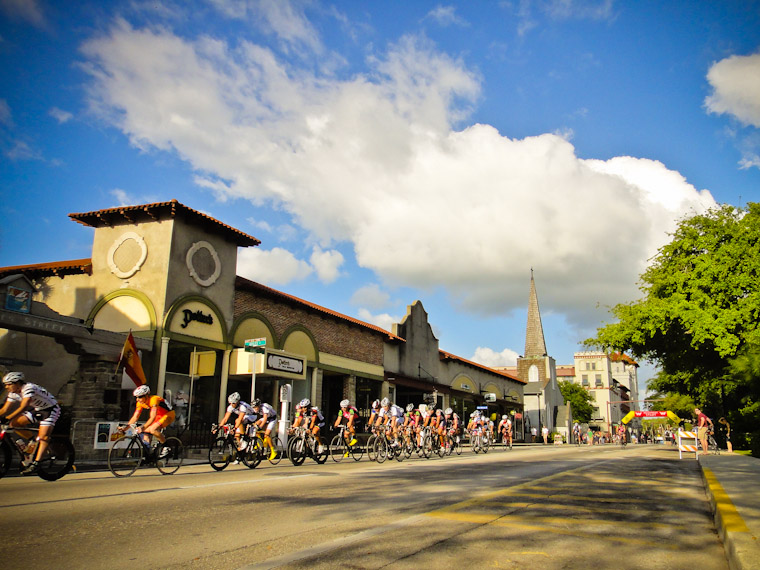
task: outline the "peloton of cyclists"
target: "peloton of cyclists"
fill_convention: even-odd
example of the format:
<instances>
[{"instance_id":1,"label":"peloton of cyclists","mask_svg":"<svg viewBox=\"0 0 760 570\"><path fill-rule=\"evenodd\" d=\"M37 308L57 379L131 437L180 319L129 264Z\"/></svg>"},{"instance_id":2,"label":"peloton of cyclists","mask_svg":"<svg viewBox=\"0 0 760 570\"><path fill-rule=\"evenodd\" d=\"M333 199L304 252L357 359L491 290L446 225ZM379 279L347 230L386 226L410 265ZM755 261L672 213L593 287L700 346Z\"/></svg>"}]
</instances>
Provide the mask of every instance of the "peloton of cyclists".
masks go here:
<instances>
[{"instance_id":1,"label":"peloton of cyclists","mask_svg":"<svg viewBox=\"0 0 760 570\"><path fill-rule=\"evenodd\" d=\"M38 469L38 463L48 447L54 426L61 413L61 409L55 398L41 386L26 381L23 372L9 372L3 376L3 384L9 392L6 402L0 410L0 417L5 416L11 427L17 428L26 426L39 428L35 453L32 461L21 471L21 475L30 475L36 473ZM23 431L19 434L30 437L32 433Z\"/></svg>"},{"instance_id":2,"label":"peloton of cyclists","mask_svg":"<svg viewBox=\"0 0 760 570\"><path fill-rule=\"evenodd\" d=\"M219 424L221 426L226 424L232 414L236 414L235 425L235 442L239 449L244 449L246 443L241 441L241 436L245 433L247 426L255 422L258 418L251 405L241 400L241 396L237 391L228 396L228 406L224 415Z\"/></svg>"}]
</instances>

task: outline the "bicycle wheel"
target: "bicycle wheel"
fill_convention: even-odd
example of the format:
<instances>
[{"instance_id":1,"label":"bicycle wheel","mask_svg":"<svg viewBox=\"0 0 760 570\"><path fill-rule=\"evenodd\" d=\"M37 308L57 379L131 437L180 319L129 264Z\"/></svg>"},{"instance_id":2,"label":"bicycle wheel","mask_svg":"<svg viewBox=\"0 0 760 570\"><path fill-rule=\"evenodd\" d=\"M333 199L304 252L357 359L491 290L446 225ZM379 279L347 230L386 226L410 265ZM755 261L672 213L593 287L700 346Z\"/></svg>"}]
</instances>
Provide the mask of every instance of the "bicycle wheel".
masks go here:
<instances>
[{"instance_id":1,"label":"bicycle wheel","mask_svg":"<svg viewBox=\"0 0 760 570\"><path fill-rule=\"evenodd\" d=\"M431 435L426 435L423 440L422 445L422 454L426 459L430 459L434 452L433 443Z\"/></svg>"},{"instance_id":2,"label":"bicycle wheel","mask_svg":"<svg viewBox=\"0 0 760 570\"><path fill-rule=\"evenodd\" d=\"M356 461L360 461L364 454L364 449L359 442L349 448L350 456Z\"/></svg>"},{"instance_id":3,"label":"bicycle wheel","mask_svg":"<svg viewBox=\"0 0 760 570\"><path fill-rule=\"evenodd\" d=\"M65 437L55 437L51 439L43 457L39 462L38 476L43 479L49 481L55 481L66 475L71 470L74 463L75 453L73 445L69 439Z\"/></svg>"},{"instance_id":4,"label":"bicycle wheel","mask_svg":"<svg viewBox=\"0 0 760 570\"><path fill-rule=\"evenodd\" d=\"M0 444L0 478L4 476L7 472L11 464L12 460L12 451L7 441L3 440Z\"/></svg>"},{"instance_id":5,"label":"bicycle wheel","mask_svg":"<svg viewBox=\"0 0 760 570\"><path fill-rule=\"evenodd\" d=\"M321 437L317 437L314 443L314 447L312 456L317 464L324 464L329 456L329 448L324 442Z\"/></svg>"},{"instance_id":6,"label":"bicycle wheel","mask_svg":"<svg viewBox=\"0 0 760 570\"><path fill-rule=\"evenodd\" d=\"M299 466L303 464L307 455L307 448L306 450L307 442L303 436L299 436L291 440L288 450L288 456L291 462L295 466Z\"/></svg>"},{"instance_id":7,"label":"bicycle wheel","mask_svg":"<svg viewBox=\"0 0 760 570\"><path fill-rule=\"evenodd\" d=\"M127 477L133 474L141 464L143 460L144 451L144 447L138 436L129 436L116 441L109 450L107 461L109 469L115 477Z\"/></svg>"},{"instance_id":8,"label":"bicycle wheel","mask_svg":"<svg viewBox=\"0 0 760 570\"><path fill-rule=\"evenodd\" d=\"M456 435L454 438L454 446L455 452L457 455L461 455L463 450L463 448L460 435Z\"/></svg>"},{"instance_id":9,"label":"bicycle wheel","mask_svg":"<svg viewBox=\"0 0 760 570\"><path fill-rule=\"evenodd\" d=\"M208 457L209 463L214 470L221 471L225 469L229 464L235 452L231 443L224 437L220 437L215 440L210 447L208 453Z\"/></svg>"},{"instance_id":10,"label":"bicycle wheel","mask_svg":"<svg viewBox=\"0 0 760 570\"><path fill-rule=\"evenodd\" d=\"M343 460L344 456L347 452L347 448L341 434L336 434L332 439L329 448L329 453L334 462L340 463Z\"/></svg>"},{"instance_id":11,"label":"bicycle wheel","mask_svg":"<svg viewBox=\"0 0 760 570\"><path fill-rule=\"evenodd\" d=\"M481 448L484 454L488 452L490 445L490 441L488 437L483 437L482 439Z\"/></svg>"},{"instance_id":12,"label":"bicycle wheel","mask_svg":"<svg viewBox=\"0 0 760 570\"><path fill-rule=\"evenodd\" d=\"M156 465L159 471L165 475L169 475L175 473L183 463L184 455L183 445L179 439L175 437L170 437L156 449Z\"/></svg>"},{"instance_id":13,"label":"bicycle wheel","mask_svg":"<svg viewBox=\"0 0 760 570\"><path fill-rule=\"evenodd\" d=\"M377 438L376 434L372 434L368 439L366 449L367 447L367 454L370 461L376 461L375 444Z\"/></svg>"},{"instance_id":14,"label":"bicycle wheel","mask_svg":"<svg viewBox=\"0 0 760 570\"><path fill-rule=\"evenodd\" d=\"M455 445L453 437L449 434L446 438L445 443L445 455L450 456L453 452Z\"/></svg>"},{"instance_id":15,"label":"bicycle wheel","mask_svg":"<svg viewBox=\"0 0 760 570\"><path fill-rule=\"evenodd\" d=\"M261 446L262 442L258 437L248 441L246 447L242 452L238 452L244 464L250 469L256 468L261 462L263 458L263 451Z\"/></svg>"},{"instance_id":16,"label":"bicycle wheel","mask_svg":"<svg viewBox=\"0 0 760 570\"><path fill-rule=\"evenodd\" d=\"M273 465L277 465L281 461L285 454L285 449L279 436L270 437L272 443L271 447L265 443L263 449L266 459Z\"/></svg>"},{"instance_id":17,"label":"bicycle wheel","mask_svg":"<svg viewBox=\"0 0 760 570\"><path fill-rule=\"evenodd\" d=\"M388 458L389 452L389 447L386 439L383 435L383 437L378 437L375 441L374 447L375 455L375 461L380 464L384 462Z\"/></svg>"}]
</instances>

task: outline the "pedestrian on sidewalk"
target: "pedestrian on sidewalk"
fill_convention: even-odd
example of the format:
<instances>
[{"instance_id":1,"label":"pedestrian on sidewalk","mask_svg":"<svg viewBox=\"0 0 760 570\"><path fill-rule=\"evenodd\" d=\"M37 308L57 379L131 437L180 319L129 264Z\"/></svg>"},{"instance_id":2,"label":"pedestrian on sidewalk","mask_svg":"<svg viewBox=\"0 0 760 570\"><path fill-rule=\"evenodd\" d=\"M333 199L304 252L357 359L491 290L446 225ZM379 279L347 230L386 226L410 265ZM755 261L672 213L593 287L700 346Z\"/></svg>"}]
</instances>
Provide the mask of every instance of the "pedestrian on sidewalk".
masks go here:
<instances>
[{"instance_id":1,"label":"pedestrian on sidewalk","mask_svg":"<svg viewBox=\"0 0 760 570\"><path fill-rule=\"evenodd\" d=\"M695 408L694 412L697 416L698 436L702 450L701 455L706 455L708 451L707 435L708 425L712 427L713 423L711 419L702 412L699 408Z\"/></svg>"},{"instance_id":2,"label":"pedestrian on sidewalk","mask_svg":"<svg viewBox=\"0 0 760 570\"><path fill-rule=\"evenodd\" d=\"M544 445L548 445L548 440L549 432L548 428L545 424L542 428L542 435L544 443Z\"/></svg>"},{"instance_id":3,"label":"pedestrian on sidewalk","mask_svg":"<svg viewBox=\"0 0 760 570\"><path fill-rule=\"evenodd\" d=\"M730 432L731 430L729 422L724 418L726 417L721 417L718 421L718 423L723 424L725 427L726 434L725 434L727 450L730 454L733 451L730 436Z\"/></svg>"}]
</instances>

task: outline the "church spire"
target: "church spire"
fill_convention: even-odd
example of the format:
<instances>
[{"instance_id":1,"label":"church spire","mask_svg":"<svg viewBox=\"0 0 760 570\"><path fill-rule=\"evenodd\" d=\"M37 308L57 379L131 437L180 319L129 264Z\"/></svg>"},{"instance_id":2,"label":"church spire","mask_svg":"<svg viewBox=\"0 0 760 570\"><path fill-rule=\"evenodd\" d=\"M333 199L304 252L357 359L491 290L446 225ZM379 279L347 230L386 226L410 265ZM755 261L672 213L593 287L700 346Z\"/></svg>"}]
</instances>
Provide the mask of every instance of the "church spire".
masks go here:
<instances>
[{"instance_id":1,"label":"church spire","mask_svg":"<svg viewBox=\"0 0 760 570\"><path fill-rule=\"evenodd\" d=\"M526 338L524 357L526 358L547 356L547 352L536 291L532 267L531 269L530 293L527 319Z\"/></svg>"}]
</instances>

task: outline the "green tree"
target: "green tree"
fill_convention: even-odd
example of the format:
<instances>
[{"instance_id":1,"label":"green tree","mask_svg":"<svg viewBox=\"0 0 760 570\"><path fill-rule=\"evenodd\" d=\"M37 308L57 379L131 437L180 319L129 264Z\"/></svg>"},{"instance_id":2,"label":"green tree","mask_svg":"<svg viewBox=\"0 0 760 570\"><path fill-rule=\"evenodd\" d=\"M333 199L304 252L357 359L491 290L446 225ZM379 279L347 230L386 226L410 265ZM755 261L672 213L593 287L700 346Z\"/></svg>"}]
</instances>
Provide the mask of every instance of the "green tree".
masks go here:
<instances>
[{"instance_id":1,"label":"green tree","mask_svg":"<svg viewBox=\"0 0 760 570\"><path fill-rule=\"evenodd\" d=\"M592 397L588 391L579 385L569 381L559 381L558 384L565 401L571 404L573 419L581 423L586 423L591 419L593 411L593 406L591 405Z\"/></svg>"},{"instance_id":2,"label":"green tree","mask_svg":"<svg viewBox=\"0 0 760 570\"><path fill-rule=\"evenodd\" d=\"M649 360L659 365L661 371L648 385L652 390L689 396L711 415L732 417L735 429L749 430L752 410L756 411L760 396L759 376L760 366L760 204L751 203L745 208L735 208L727 205L680 221L670 243L661 248L641 277L640 288L644 296L638 301L615 306L611 311L618 321L598 328L596 337L587 340L586 345L605 349L624 351L641 360Z\"/></svg>"}]
</instances>

